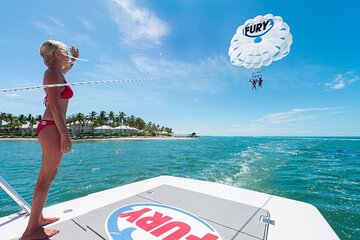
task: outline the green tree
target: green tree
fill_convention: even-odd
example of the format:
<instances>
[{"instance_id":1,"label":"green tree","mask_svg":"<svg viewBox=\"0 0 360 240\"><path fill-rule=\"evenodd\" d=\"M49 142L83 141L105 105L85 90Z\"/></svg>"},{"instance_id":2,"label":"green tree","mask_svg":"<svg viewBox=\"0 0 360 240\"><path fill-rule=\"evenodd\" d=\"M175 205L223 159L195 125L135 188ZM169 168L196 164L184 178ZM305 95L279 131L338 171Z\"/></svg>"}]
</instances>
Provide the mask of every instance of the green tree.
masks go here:
<instances>
[{"instance_id":1,"label":"green tree","mask_svg":"<svg viewBox=\"0 0 360 240\"><path fill-rule=\"evenodd\" d=\"M87 116L88 120L92 121L96 120L97 114L95 111L91 111L88 116L88 118Z\"/></svg>"},{"instance_id":2,"label":"green tree","mask_svg":"<svg viewBox=\"0 0 360 240\"><path fill-rule=\"evenodd\" d=\"M30 120L28 117L29 127L29 128L33 128L33 127L36 123L36 119L35 118L31 116Z\"/></svg>"},{"instance_id":3,"label":"green tree","mask_svg":"<svg viewBox=\"0 0 360 240\"><path fill-rule=\"evenodd\" d=\"M110 124L112 126L116 125L115 124L115 115L113 111L110 111L108 117L108 124Z\"/></svg>"},{"instance_id":4,"label":"green tree","mask_svg":"<svg viewBox=\"0 0 360 240\"><path fill-rule=\"evenodd\" d=\"M170 134L172 133L172 128L170 128L166 127L165 130L167 132Z\"/></svg>"},{"instance_id":5,"label":"green tree","mask_svg":"<svg viewBox=\"0 0 360 240\"><path fill-rule=\"evenodd\" d=\"M10 113L8 114L7 115L7 121L11 129L14 129L16 126L14 123L16 119L16 117Z\"/></svg>"},{"instance_id":6,"label":"green tree","mask_svg":"<svg viewBox=\"0 0 360 240\"><path fill-rule=\"evenodd\" d=\"M67 124L72 123L76 121L76 115L73 114L68 116L67 115L66 122L69 123Z\"/></svg>"},{"instance_id":7,"label":"green tree","mask_svg":"<svg viewBox=\"0 0 360 240\"><path fill-rule=\"evenodd\" d=\"M7 114L5 113L1 113L0 116L0 128L2 125L3 121L6 121Z\"/></svg>"},{"instance_id":8,"label":"green tree","mask_svg":"<svg viewBox=\"0 0 360 240\"><path fill-rule=\"evenodd\" d=\"M42 115L37 115L35 119L37 122L41 121L42 117Z\"/></svg>"},{"instance_id":9,"label":"green tree","mask_svg":"<svg viewBox=\"0 0 360 240\"><path fill-rule=\"evenodd\" d=\"M26 116L24 114L20 114L17 119L21 124L25 124L26 122Z\"/></svg>"},{"instance_id":10,"label":"green tree","mask_svg":"<svg viewBox=\"0 0 360 240\"><path fill-rule=\"evenodd\" d=\"M126 119L126 114L124 112L120 112L118 116L118 121L119 125L124 125L125 117Z\"/></svg>"},{"instance_id":11,"label":"green tree","mask_svg":"<svg viewBox=\"0 0 360 240\"><path fill-rule=\"evenodd\" d=\"M75 120L81 122L79 123L84 123L85 119L85 115L82 113L77 113L75 116Z\"/></svg>"},{"instance_id":12,"label":"green tree","mask_svg":"<svg viewBox=\"0 0 360 240\"><path fill-rule=\"evenodd\" d=\"M128 126L133 127L135 127L135 123L136 119L134 115L131 115L131 116L127 118Z\"/></svg>"},{"instance_id":13,"label":"green tree","mask_svg":"<svg viewBox=\"0 0 360 240\"><path fill-rule=\"evenodd\" d=\"M143 130L145 128L146 124L144 120L140 118L136 118L135 123L135 128L140 129L138 130Z\"/></svg>"},{"instance_id":14,"label":"green tree","mask_svg":"<svg viewBox=\"0 0 360 240\"><path fill-rule=\"evenodd\" d=\"M31 113L30 112L26 118L27 121L30 121L33 117Z\"/></svg>"},{"instance_id":15,"label":"green tree","mask_svg":"<svg viewBox=\"0 0 360 240\"><path fill-rule=\"evenodd\" d=\"M107 119L108 121L107 114L105 111L100 111L99 115L97 119L97 123L100 125L104 125L107 124Z\"/></svg>"}]
</instances>

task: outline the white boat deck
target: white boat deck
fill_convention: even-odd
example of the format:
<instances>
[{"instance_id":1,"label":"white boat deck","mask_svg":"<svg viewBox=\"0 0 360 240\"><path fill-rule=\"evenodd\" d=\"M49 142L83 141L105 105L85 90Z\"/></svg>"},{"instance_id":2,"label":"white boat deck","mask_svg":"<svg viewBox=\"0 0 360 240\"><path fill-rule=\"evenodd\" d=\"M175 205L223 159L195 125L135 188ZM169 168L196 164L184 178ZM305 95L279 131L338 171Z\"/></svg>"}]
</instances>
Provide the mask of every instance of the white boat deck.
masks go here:
<instances>
[{"instance_id":1,"label":"white boat deck","mask_svg":"<svg viewBox=\"0 0 360 240\"><path fill-rule=\"evenodd\" d=\"M216 183L166 176L161 176L96 193L80 198L48 207L44 211L45 216L60 216L61 220L51 226L51 228L59 229L60 233L50 239L94 239L145 240L160 239L171 240L182 239L192 240L201 239L206 240L235 239L253 240L312 239L339 239L335 233L317 209L310 204L252 191L232 187ZM0 219L0 239L18 239L21 235L26 226L28 218L24 216L16 218L12 215Z\"/></svg>"}]
</instances>

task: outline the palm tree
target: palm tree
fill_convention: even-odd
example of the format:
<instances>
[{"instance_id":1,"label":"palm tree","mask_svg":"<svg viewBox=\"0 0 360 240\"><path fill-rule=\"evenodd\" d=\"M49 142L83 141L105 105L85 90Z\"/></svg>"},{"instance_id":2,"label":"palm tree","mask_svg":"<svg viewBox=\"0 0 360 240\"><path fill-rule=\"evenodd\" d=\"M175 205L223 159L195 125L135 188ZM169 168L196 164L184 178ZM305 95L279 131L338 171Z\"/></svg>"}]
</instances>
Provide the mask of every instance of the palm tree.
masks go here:
<instances>
[{"instance_id":1,"label":"palm tree","mask_svg":"<svg viewBox=\"0 0 360 240\"><path fill-rule=\"evenodd\" d=\"M146 124L146 128L144 128L148 131L151 131L152 129L152 122L150 121Z\"/></svg>"},{"instance_id":2,"label":"palm tree","mask_svg":"<svg viewBox=\"0 0 360 240\"><path fill-rule=\"evenodd\" d=\"M122 123L122 125L128 126L128 117L124 116Z\"/></svg>"},{"instance_id":3,"label":"palm tree","mask_svg":"<svg viewBox=\"0 0 360 240\"><path fill-rule=\"evenodd\" d=\"M78 122L83 123L85 120L85 115L82 113L77 113L75 116L75 121L80 121Z\"/></svg>"},{"instance_id":4,"label":"palm tree","mask_svg":"<svg viewBox=\"0 0 360 240\"><path fill-rule=\"evenodd\" d=\"M143 130L145 128L146 124L143 119L139 118L136 118L135 123L135 127L140 130Z\"/></svg>"},{"instance_id":5,"label":"palm tree","mask_svg":"<svg viewBox=\"0 0 360 240\"><path fill-rule=\"evenodd\" d=\"M26 118L27 121L30 121L33 116L31 116L33 115L29 113L27 117Z\"/></svg>"},{"instance_id":6,"label":"palm tree","mask_svg":"<svg viewBox=\"0 0 360 240\"><path fill-rule=\"evenodd\" d=\"M110 111L108 116L109 122L108 123L113 126L114 126L115 122L115 115L113 111Z\"/></svg>"},{"instance_id":7,"label":"palm tree","mask_svg":"<svg viewBox=\"0 0 360 240\"><path fill-rule=\"evenodd\" d=\"M8 114L7 115L7 119L10 126L10 128L15 128L14 124L15 118L16 120L15 116L10 113Z\"/></svg>"},{"instance_id":8,"label":"palm tree","mask_svg":"<svg viewBox=\"0 0 360 240\"><path fill-rule=\"evenodd\" d=\"M35 120L39 122L40 120L41 122L42 116L43 115L37 115L35 119Z\"/></svg>"},{"instance_id":9,"label":"palm tree","mask_svg":"<svg viewBox=\"0 0 360 240\"><path fill-rule=\"evenodd\" d=\"M128 126L133 127L135 127L135 123L136 119L134 115L131 115L131 116L127 118Z\"/></svg>"},{"instance_id":10,"label":"palm tree","mask_svg":"<svg viewBox=\"0 0 360 240\"><path fill-rule=\"evenodd\" d=\"M5 121L7 114L5 113L1 113L0 116L0 129L2 125L2 121L4 120Z\"/></svg>"},{"instance_id":11,"label":"palm tree","mask_svg":"<svg viewBox=\"0 0 360 240\"><path fill-rule=\"evenodd\" d=\"M91 111L87 117L87 119L91 121L92 122L94 122L96 119L97 113L95 111Z\"/></svg>"},{"instance_id":12,"label":"palm tree","mask_svg":"<svg viewBox=\"0 0 360 240\"><path fill-rule=\"evenodd\" d=\"M25 124L26 122L26 118L24 114L20 114L18 117L18 121L22 124Z\"/></svg>"},{"instance_id":13,"label":"palm tree","mask_svg":"<svg viewBox=\"0 0 360 240\"><path fill-rule=\"evenodd\" d=\"M76 115L72 114L72 115L67 116L66 121L66 123L72 123L76 121Z\"/></svg>"},{"instance_id":14,"label":"palm tree","mask_svg":"<svg viewBox=\"0 0 360 240\"><path fill-rule=\"evenodd\" d=\"M120 125L124 125L124 122L126 115L124 112L119 112L118 118L119 124Z\"/></svg>"},{"instance_id":15,"label":"palm tree","mask_svg":"<svg viewBox=\"0 0 360 240\"><path fill-rule=\"evenodd\" d=\"M29 124L29 128L33 128L34 124L36 123L36 119L35 118L31 116L30 120L28 117Z\"/></svg>"},{"instance_id":16,"label":"palm tree","mask_svg":"<svg viewBox=\"0 0 360 240\"><path fill-rule=\"evenodd\" d=\"M105 125L107 122L107 118L108 120L107 115L108 114L104 111L100 111L99 117L98 117L97 121L99 125Z\"/></svg>"}]
</instances>

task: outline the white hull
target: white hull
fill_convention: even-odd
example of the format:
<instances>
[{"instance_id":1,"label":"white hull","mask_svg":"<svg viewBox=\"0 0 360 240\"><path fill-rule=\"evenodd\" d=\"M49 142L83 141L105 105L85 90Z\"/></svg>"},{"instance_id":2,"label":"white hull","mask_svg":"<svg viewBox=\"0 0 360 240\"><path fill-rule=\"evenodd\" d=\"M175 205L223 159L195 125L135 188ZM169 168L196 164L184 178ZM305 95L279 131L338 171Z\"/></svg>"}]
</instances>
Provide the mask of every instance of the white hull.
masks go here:
<instances>
[{"instance_id":1,"label":"white hull","mask_svg":"<svg viewBox=\"0 0 360 240\"><path fill-rule=\"evenodd\" d=\"M60 229L60 233L51 239L83 239L81 234L87 234L87 239L112 239L106 229L110 211L121 205L133 203L131 201L158 203L184 210L193 214L211 225L219 235L219 239L236 239L299 240L321 239L334 240L339 238L317 209L310 204L262 193L228 186L217 183L167 176L162 176L91 194L87 196L51 206L44 209L44 216L57 216L61 219L51 227ZM20 216L13 215L0 218L0 239L19 239L26 226L29 216ZM70 226L71 221L80 226L84 220L84 225L95 232L80 230L76 238L75 226ZM270 220L267 222L259 215L261 210L270 214ZM103 211L104 218L92 223L94 216L100 216ZM154 239L164 239L165 234ZM245 212L245 208L250 210L247 216ZM137 229L138 233L143 229ZM179 239L186 239L185 236ZM255 209L254 213L249 215Z\"/></svg>"}]
</instances>

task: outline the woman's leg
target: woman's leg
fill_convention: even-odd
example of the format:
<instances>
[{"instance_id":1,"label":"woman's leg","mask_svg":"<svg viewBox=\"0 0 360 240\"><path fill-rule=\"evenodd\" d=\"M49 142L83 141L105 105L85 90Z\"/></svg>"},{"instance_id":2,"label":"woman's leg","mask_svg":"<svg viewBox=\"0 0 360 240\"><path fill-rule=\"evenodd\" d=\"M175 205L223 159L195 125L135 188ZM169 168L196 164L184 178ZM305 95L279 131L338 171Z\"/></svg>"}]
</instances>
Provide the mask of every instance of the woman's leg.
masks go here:
<instances>
[{"instance_id":1,"label":"woman's leg","mask_svg":"<svg viewBox=\"0 0 360 240\"><path fill-rule=\"evenodd\" d=\"M45 204L49 189L51 184L55 177L62 158L61 147L61 138L57 128L55 125L50 125L43 129L40 133L38 137L40 143L42 148L42 164L38 179L36 184L32 203L31 212L29 220L28 225L21 239L23 240L30 239L40 239L53 236L59 232L56 230L46 229L42 227L44 223L42 216L42 211Z\"/></svg>"}]
</instances>

